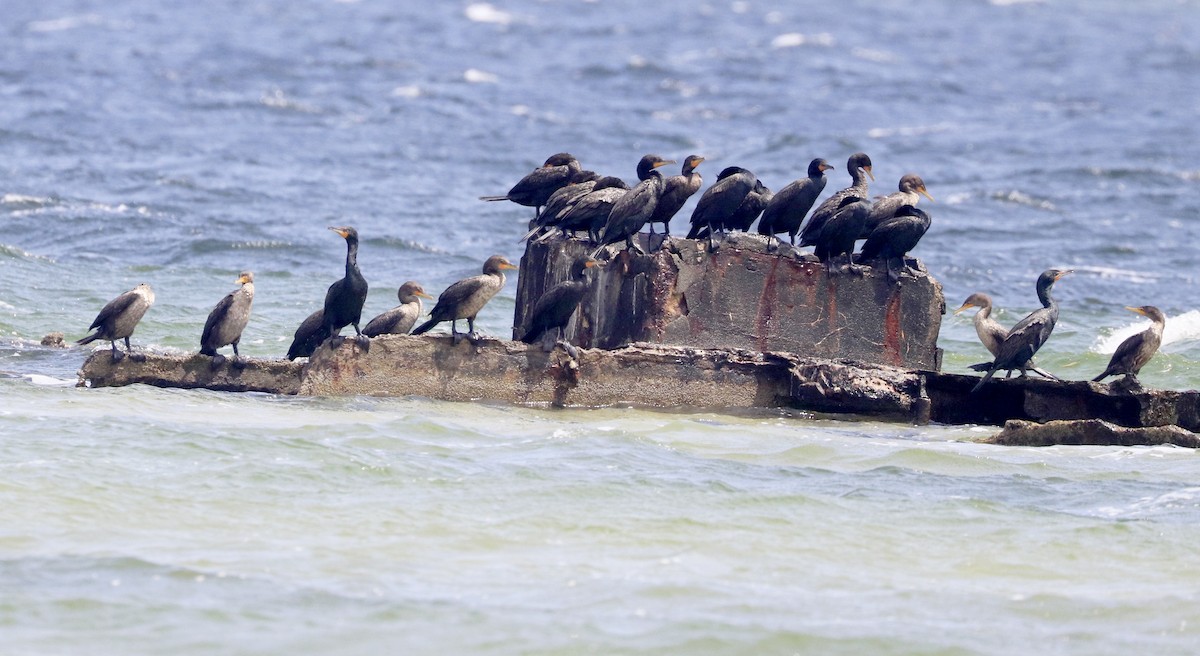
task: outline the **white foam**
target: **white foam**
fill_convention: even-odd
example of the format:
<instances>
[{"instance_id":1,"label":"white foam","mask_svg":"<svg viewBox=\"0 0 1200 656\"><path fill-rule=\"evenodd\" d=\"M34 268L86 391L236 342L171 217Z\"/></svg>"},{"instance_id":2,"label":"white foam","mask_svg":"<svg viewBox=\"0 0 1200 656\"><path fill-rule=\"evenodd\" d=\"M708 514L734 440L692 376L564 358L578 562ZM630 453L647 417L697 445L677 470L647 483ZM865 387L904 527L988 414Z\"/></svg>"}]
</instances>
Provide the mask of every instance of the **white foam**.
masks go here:
<instances>
[{"instance_id":1,"label":"white foam","mask_svg":"<svg viewBox=\"0 0 1200 656\"><path fill-rule=\"evenodd\" d=\"M76 380L65 380L59 379L49 376L38 374L30 374L26 376L33 385L60 387L75 386Z\"/></svg>"},{"instance_id":2,"label":"white foam","mask_svg":"<svg viewBox=\"0 0 1200 656\"><path fill-rule=\"evenodd\" d=\"M467 19L476 22L504 25L511 23L512 19L511 14L498 9L487 3L477 3L467 6L464 12Z\"/></svg>"},{"instance_id":3,"label":"white foam","mask_svg":"<svg viewBox=\"0 0 1200 656\"><path fill-rule=\"evenodd\" d=\"M464 71L464 78L467 82L474 83L496 83L499 79L497 75L476 69L472 68Z\"/></svg>"},{"instance_id":4,"label":"white foam","mask_svg":"<svg viewBox=\"0 0 1200 656\"><path fill-rule=\"evenodd\" d=\"M1200 340L1200 310L1192 310L1173 317L1168 317L1163 337L1162 345L1166 346L1172 344ZM1094 352L1104 354L1112 354L1125 339L1142 331L1150 326L1150 321L1138 320L1117 329L1111 334L1099 337L1090 349Z\"/></svg>"},{"instance_id":5,"label":"white foam","mask_svg":"<svg viewBox=\"0 0 1200 656\"><path fill-rule=\"evenodd\" d=\"M391 95L394 97L399 97L412 99L420 97L422 93L420 87L414 85L398 86L392 90Z\"/></svg>"},{"instance_id":6,"label":"white foam","mask_svg":"<svg viewBox=\"0 0 1200 656\"><path fill-rule=\"evenodd\" d=\"M79 27L99 25L103 23L102 17L96 14L87 14L78 16L69 16L61 18L48 20L30 22L27 26L27 30L31 32L40 32L44 33L71 30Z\"/></svg>"},{"instance_id":7,"label":"white foam","mask_svg":"<svg viewBox=\"0 0 1200 656\"><path fill-rule=\"evenodd\" d=\"M831 46L835 43L832 35L828 33L821 33L813 35L807 35L799 33L787 33L776 36L771 42L771 47L777 49L794 47L798 47L806 45Z\"/></svg>"}]
</instances>

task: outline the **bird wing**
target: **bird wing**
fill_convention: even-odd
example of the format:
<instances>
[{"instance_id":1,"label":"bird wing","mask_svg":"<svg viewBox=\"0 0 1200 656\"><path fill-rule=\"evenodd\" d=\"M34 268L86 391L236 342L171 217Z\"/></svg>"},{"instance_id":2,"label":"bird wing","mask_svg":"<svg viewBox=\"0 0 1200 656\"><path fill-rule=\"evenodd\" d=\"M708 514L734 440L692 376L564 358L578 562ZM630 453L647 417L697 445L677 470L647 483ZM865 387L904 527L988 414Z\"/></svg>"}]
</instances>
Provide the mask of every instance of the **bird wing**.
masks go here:
<instances>
[{"instance_id":1,"label":"bird wing","mask_svg":"<svg viewBox=\"0 0 1200 656\"><path fill-rule=\"evenodd\" d=\"M89 327L90 330L100 326L107 321L118 316L123 313L133 305L140 297L133 291L129 291L120 295L107 303L101 310Z\"/></svg>"},{"instance_id":2,"label":"bird wing","mask_svg":"<svg viewBox=\"0 0 1200 656\"><path fill-rule=\"evenodd\" d=\"M1006 368L1008 364L1018 365L1023 363L1033 356L1048 339L1054 328L1057 318L1057 312L1052 308L1041 308L1031 313L1014 326L999 347L995 362Z\"/></svg>"},{"instance_id":3,"label":"bird wing","mask_svg":"<svg viewBox=\"0 0 1200 656\"><path fill-rule=\"evenodd\" d=\"M202 333L201 340L202 345L206 344L209 340L217 326L227 314L234 301L234 296L236 292L231 292L221 299L207 317Z\"/></svg>"},{"instance_id":4,"label":"bird wing","mask_svg":"<svg viewBox=\"0 0 1200 656\"><path fill-rule=\"evenodd\" d=\"M460 280L452 284L441 293L435 306L431 313L431 317L443 320L449 320L456 309L463 305L465 301L475 294L485 285L487 276L483 274Z\"/></svg>"}]
</instances>

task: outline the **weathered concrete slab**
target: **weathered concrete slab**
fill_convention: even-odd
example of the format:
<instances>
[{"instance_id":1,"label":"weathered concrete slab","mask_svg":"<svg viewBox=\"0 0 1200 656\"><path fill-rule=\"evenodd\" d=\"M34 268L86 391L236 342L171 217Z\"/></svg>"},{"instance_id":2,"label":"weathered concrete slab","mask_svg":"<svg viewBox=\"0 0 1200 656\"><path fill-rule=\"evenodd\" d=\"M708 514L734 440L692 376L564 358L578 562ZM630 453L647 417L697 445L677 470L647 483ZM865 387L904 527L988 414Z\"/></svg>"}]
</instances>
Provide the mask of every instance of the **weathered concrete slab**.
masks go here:
<instances>
[{"instance_id":1,"label":"weathered concrete slab","mask_svg":"<svg viewBox=\"0 0 1200 656\"><path fill-rule=\"evenodd\" d=\"M146 353L145 362L137 362L128 357L114 363L108 349L98 349L86 360L79 373L79 386L94 387L122 386L139 383L160 387L216 390L221 391L246 392L250 391L283 394L297 394L300 388L302 364L285 360L243 359L245 368L232 367L232 359L228 359L216 369L211 367L212 358L196 354L184 356Z\"/></svg>"},{"instance_id":2,"label":"weathered concrete slab","mask_svg":"<svg viewBox=\"0 0 1200 656\"><path fill-rule=\"evenodd\" d=\"M679 238L653 254L643 255L622 251L602 268L591 269L592 286L567 334L571 342L588 348L613 348L637 341L714 349L723 348L787 352L806 357L850 360L932 370L941 368L937 338L945 304L940 284L925 273L916 260L908 261L918 269L898 284L890 283L881 267L862 274L827 274L823 265L797 257L790 247L784 246L781 254L767 252L766 237L741 233L728 239L715 254L708 252L706 242ZM571 263L591 250L579 240L552 239L540 244L530 244L523 256L517 290L516 334L524 329L528 320L523 314L546 289L567 276ZM647 236L639 235L645 248Z\"/></svg>"},{"instance_id":3,"label":"weathered concrete slab","mask_svg":"<svg viewBox=\"0 0 1200 656\"><path fill-rule=\"evenodd\" d=\"M1170 444L1190 448L1200 448L1200 435L1174 425L1133 428L1120 426L1098 419L1081 420L1058 420L1042 423L1019 420L1007 421L1002 431L985 441L991 443L1009 446L1095 445L1104 446L1144 446Z\"/></svg>"}]
</instances>

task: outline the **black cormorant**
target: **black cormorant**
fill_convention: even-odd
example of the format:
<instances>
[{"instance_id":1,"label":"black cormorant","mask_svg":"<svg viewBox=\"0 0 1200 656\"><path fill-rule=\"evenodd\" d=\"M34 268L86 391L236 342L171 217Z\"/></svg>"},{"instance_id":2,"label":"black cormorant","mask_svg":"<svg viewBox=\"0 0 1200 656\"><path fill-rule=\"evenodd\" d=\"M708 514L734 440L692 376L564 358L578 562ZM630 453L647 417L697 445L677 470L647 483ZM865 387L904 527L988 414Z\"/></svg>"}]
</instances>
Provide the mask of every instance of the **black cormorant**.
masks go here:
<instances>
[{"instance_id":1,"label":"black cormorant","mask_svg":"<svg viewBox=\"0 0 1200 656\"><path fill-rule=\"evenodd\" d=\"M932 202L934 198L927 192L924 181L916 174L910 173L905 175L900 179L898 191L878 199L874 202L871 213L860 237L865 239L876 226L895 215L903 206L915 206L922 194Z\"/></svg>"},{"instance_id":2,"label":"black cormorant","mask_svg":"<svg viewBox=\"0 0 1200 656\"><path fill-rule=\"evenodd\" d=\"M254 295L253 272L243 271L235 282L241 286L223 297L209 314L202 332L200 354L212 357L212 365L215 369L226 359L216 351L226 345L232 345L234 356L233 366L237 368L245 367L238 351L238 346L242 333L248 322L251 312Z\"/></svg>"},{"instance_id":3,"label":"black cormorant","mask_svg":"<svg viewBox=\"0 0 1200 656\"><path fill-rule=\"evenodd\" d=\"M762 218L759 224L758 232L769 237L787 232L791 245L796 246L795 237L805 217L826 185L825 171L833 168L824 159L816 158L811 161L807 170L807 177L801 178L790 183L778 191L764 210ZM773 240L768 248L776 245Z\"/></svg>"},{"instance_id":4,"label":"black cormorant","mask_svg":"<svg viewBox=\"0 0 1200 656\"><path fill-rule=\"evenodd\" d=\"M415 324L422 312L421 298L430 299L434 298L423 290L421 285L413 281L407 281L398 288L397 297L401 304L377 316L370 321L363 330L364 335L372 338L385 334L407 334Z\"/></svg>"},{"instance_id":5,"label":"black cormorant","mask_svg":"<svg viewBox=\"0 0 1200 656\"><path fill-rule=\"evenodd\" d=\"M873 182L872 164L870 158L864 153L859 152L850 156L847 162L847 169L852 181L851 186L838 191L823 201L811 214L808 223L804 225L800 233L800 246L808 246L815 245L815 240L825 222L845 204L845 198L852 197L858 199L868 199L868 176Z\"/></svg>"},{"instance_id":6,"label":"black cormorant","mask_svg":"<svg viewBox=\"0 0 1200 656\"><path fill-rule=\"evenodd\" d=\"M827 271L832 271L833 261L837 256L845 255L847 260L847 268L852 271L856 271L852 256L856 240L870 212L871 203L865 199L847 195L843 197L843 206L825 221L818 232L811 239L811 244L815 246L814 253L818 259L826 264Z\"/></svg>"},{"instance_id":7,"label":"black cormorant","mask_svg":"<svg viewBox=\"0 0 1200 656\"><path fill-rule=\"evenodd\" d=\"M565 237L569 233L573 234L579 230L588 231L590 242L595 243L599 241L599 232L604 226L615 203L631 189L620 177L606 176L597 181L591 191L573 204L557 222L557 227L561 229ZM539 243L550 237L538 237Z\"/></svg>"},{"instance_id":8,"label":"black cormorant","mask_svg":"<svg viewBox=\"0 0 1200 656\"><path fill-rule=\"evenodd\" d=\"M747 195L753 192L757 179L751 171L737 166L731 166L721 171L714 182L702 195L690 218L691 226L686 238L695 239L706 231L712 249L714 231L720 230L739 208Z\"/></svg>"},{"instance_id":9,"label":"black cormorant","mask_svg":"<svg viewBox=\"0 0 1200 656\"><path fill-rule=\"evenodd\" d=\"M99 339L111 341L112 350L112 361L117 362L124 358L125 354L119 351L116 346L116 340L124 339L127 352L134 361L144 361L144 354L134 354L131 350L130 337L138 323L155 301L155 295L149 284L141 283L133 289L122 294L105 304L88 329L96 331L79 340L77 344L84 345Z\"/></svg>"},{"instance_id":10,"label":"black cormorant","mask_svg":"<svg viewBox=\"0 0 1200 656\"><path fill-rule=\"evenodd\" d=\"M411 334L418 335L426 332L442 321L451 321L452 342L456 344L459 338L456 328L457 320L465 318L468 322L468 339L475 340L474 319L483 306L503 287L506 280L503 270L517 268L501 255L493 255L483 264L483 274L461 280L454 283L441 293L435 306L430 313L430 319L413 330Z\"/></svg>"},{"instance_id":11,"label":"black cormorant","mask_svg":"<svg viewBox=\"0 0 1200 656\"><path fill-rule=\"evenodd\" d=\"M669 235L669 222L678 212L690 197L696 193L702 185L702 176L694 170L704 161L703 157L696 155L690 155L684 160L680 175L666 177L663 182L663 190L654 213L648 221L651 234L654 234L654 223L663 223L663 235Z\"/></svg>"},{"instance_id":12,"label":"black cormorant","mask_svg":"<svg viewBox=\"0 0 1200 656\"><path fill-rule=\"evenodd\" d=\"M288 360L294 360L299 357L311 357L327 336L322 329L324 321L324 309L317 309L304 319L295 332L294 337L286 356Z\"/></svg>"},{"instance_id":13,"label":"black cormorant","mask_svg":"<svg viewBox=\"0 0 1200 656\"><path fill-rule=\"evenodd\" d=\"M898 209L892 217L881 223L869 234L861 249L858 261L867 262L878 259L885 260L888 276L893 282L897 282L904 267L904 256L914 248L930 227L931 217L927 212L911 205L907 205ZM892 264L899 261L899 269L894 269ZM870 222L870 211L864 221Z\"/></svg>"},{"instance_id":14,"label":"black cormorant","mask_svg":"<svg viewBox=\"0 0 1200 656\"><path fill-rule=\"evenodd\" d=\"M548 158L543 165L525 176L504 195L496 196L480 196L481 201L499 201L508 200L518 204L535 208L535 220L540 214L540 210L553 192L569 183L571 179L581 168L576 158L568 153L558 153Z\"/></svg>"},{"instance_id":15,"label":"black cormorant","mask_svg":"<svg viewBox=\"0 0 1200 656\"><path fill-rule=\"evenodd\" d=\"M592 171L580 171L574 175L569 183L551 194L541 212L540 216L533 220L529 232L522 237L519 242L525 241L531 238L540 230L554 226L569 209L581 198L591 191L601 176Z\"/></svg>"},{"instance_id":16,"label":"black cormorant","mask_svg":"<svg viewBox=\"0 0 1200 656\"><path fill-rule=\"evenodd\" d=\"M1033 357L1050 336L1056 324L1059 312L1057 302L1051 297L1051 291L1055 282L1073 271L1070 270L1048 269L1041 274L1037 281L1037 294L1043 307L1032 312L1014 326L999 346L994 360L987 365L987 373L970 392L975 393L1000 369L1010 370L1019 369L1021 378L1026 376Z\"/></svg>"},{"instance_id":17,"label":"black cormorant","mask_svg":"<svg viewBox=\"0 0 1200 656\"><path fill-rule=\"evenodd\" d=\"M331 338L331 348L338 349L344 339L339 336L340 329L352 324L356 332L356 342L364 351L369 350L369 338L363 334L359 326L362 310L368 291L368 285L357 264L357 255L359 243L358 234L354 227L329 227L346 240L347 248L345 263L345 276L328 287L324 302L322 330L327 338Z\"/></svg>"},{"instance_id":18,"label":"black cormorant","mask_svg":"<svg viewBox=\"0 0 1200 656\"><path fill-rule=\"evenodd\" d=\"M664 184L661 174L654 169L664 165L674 163L674 160L666 160L659 156L649 154L642 157L637 167L637 171L640 182L614 203L599 237L599 245L591 255L594 259L606 246L624 241L628 248L641 252L640 247L635 243L633 238L656 211L659 198L663 192Z\"/></svg>"},{"instance_id":19,"label":"black cormorant","mask_svg":"<svg viewBox=\"0 0 1200 656\"><path fill-rule=\"evenodd\" d=\"M1127 381L1140 385L1137 375L1159 349L1165 327L1166 317L1157 307L1152 306L1126 307L1130 311L1149 317L1153 324L1147 329L1124 340L1117 348L1104 372L1094 378L1092 382L1098 382L1109 376L1124 375Z\"/></svg>"},{"instance_id":20,"label":"black cormorant","mask_svg":"<svg viewBox=\"0 0 1200 656\"><path fill-rule=\"evenodd\" d=\"M541 295L536 302L530 314L529 326L519 341L531 344L541 338L547 331L556 330L556 339L561 339L564 330L587 291L586 270L595 265L596 261L589 258L580 258L573 263L569 279L558 283Z\"/></svg>"}]
</instances>

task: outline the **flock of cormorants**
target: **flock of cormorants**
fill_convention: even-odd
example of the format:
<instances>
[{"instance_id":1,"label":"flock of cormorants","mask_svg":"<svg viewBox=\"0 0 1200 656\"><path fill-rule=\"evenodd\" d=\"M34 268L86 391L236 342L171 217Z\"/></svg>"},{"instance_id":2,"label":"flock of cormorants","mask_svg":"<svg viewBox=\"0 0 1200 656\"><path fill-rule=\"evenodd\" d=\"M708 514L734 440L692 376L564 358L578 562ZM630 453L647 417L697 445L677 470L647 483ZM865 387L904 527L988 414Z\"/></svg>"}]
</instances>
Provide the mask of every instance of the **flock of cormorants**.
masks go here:
<instances>
[{"instance_id":1,"label":"flock of cormorants","mask_svg":"<svg viewBox=\"0 0 1200 656\"><path fill-rule=\"evenodd\" d=\"M720 248L715 236L731 231L748 231L757 219L759 233L769 238L769 251L777 251L785 233L792 248L810 246L829 273L863 271L855 262L884 262L890 281L899 281L905 258L931 226L930 214L915 206L921 195L933 201L920 177L909 172L900 179L898 192L873 200L868 197L868 183L874 180L871 159L864 153L854 153L846 162L852 184L828 197L809 214L826 184L825 172L833 168L822 158L812 159L805 175L773 193L747 168L728 166L701 196L690 218L689 239L707 239L711 251ZM521 240L543 241L558 235L574 239L583 230L595 250L572 265L570 277L545 292L536 302L521 341L532 344L554 330L559 337L587 291L586 270L614 243L644 254L634 239L645 226L663 225L659 248L669 239L670 220L703 185L697 168L705 159L695 154L685 158L679 175L664 177L656 169L675 162L649 153L637 163L638 184L631 188L619 178L586 171L569 153L557 153L519 181L505 195L480 197L488 202L505 200L535 208L529 231ZM341 329L352 325L358 347L369 351L371 337L389 333L421 334L449 320L453 341L458 342L457 320L467 319L469 339L475 340L475 316L505 284L505 270L518 268L498 254L485 261L482 274L457 281L441 293L427 321L413 329L422 312L421 298L432 299L416 282L408 281L397 290L400 304L359 328L368 285L357 265L358 233L353 227L330 227L346 241L345 275L327 289L323 306L305 319L296 331L287 358L309 357L327 340L333 349L342 345ZM978 307L974 322L978 336L994 359L971 367L986 374L974 388L976 392L1000 370L1027 376L1028 370L1057 379L1035 365L1033 357L1053 332L1059 312L1050 288L1071 270L1048 269L1036 281L1040 307L1007 331L991 317L992 300L985 293L972 294L956 312ZM236 281L241 287L225 296L209 314L201 336L201 353L213 358L214 369L225 360L217 350L231 344L236 368L244 366L237 347L254 303L253 273L244 271ZM129 338L154 299L154 291L144 283L106 303L79 344L109 339L114 362L124 357L115 342L123 339L132 360L145 358L132 352ZM1121 374L1131 381L1159 348L1166 317L1153 305L1129 309L1152 319L1152 327L1122 342L1098 380ZM837 258L844 258L845 267L835 268ZM853 251L858 240L864 241L857 255Z\"/></svg>"}]
</instances>

